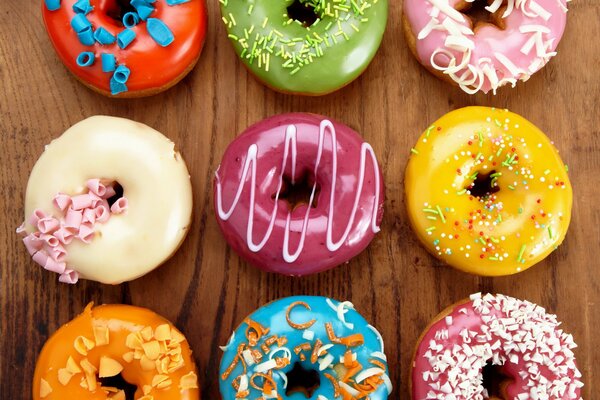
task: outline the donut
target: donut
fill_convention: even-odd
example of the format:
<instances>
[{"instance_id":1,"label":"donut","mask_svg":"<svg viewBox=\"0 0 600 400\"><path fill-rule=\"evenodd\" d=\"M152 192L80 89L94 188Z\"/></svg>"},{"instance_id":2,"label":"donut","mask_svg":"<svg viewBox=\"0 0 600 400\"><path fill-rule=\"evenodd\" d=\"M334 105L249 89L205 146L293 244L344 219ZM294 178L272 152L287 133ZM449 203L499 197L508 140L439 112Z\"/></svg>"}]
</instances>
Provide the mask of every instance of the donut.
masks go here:
<instances>
[{"instance_id":1,"label":"donut","mask_svg":"<svg viewBox=\"0 0 600 400\"><path fill-rule=\"evenodd\" d=\"M354 308L351 302L340 302L323 297L307 296L298 296L280 299L260 308L253 313L236 329L225 347L219 370L220 389L223 400L246 399L277 399L282 400L306 398L321 400L335 399L354 400L363 399L386 400L392 391L382 337Z\"/></svg>"},{"instance_id":2,"label":"donut","mask_svg":"<svg viewBox=\"0 0 600 400\"><path fill-rule=\"evenodd\" d=\"M324 95L346 86L361 75L373 59L380 45L386 25L388 13L388 0L258 0L249 2L241 0L220 0L222 18L236 53L243 63L259 81L278 92L314 96Z\"/></svg>"},{"instance_id":3,"label":"donut","mask_svg":"<svg viewBox=\"0 0 600 400\"><path fill-rule=\"evenodd\" d=\"M467 93L474 94L480 91L487 93L491 90L495 95L498 88L508 84L515 86L518 81L526 81L535 73L545 66L556 53L556 49L564 33L567 17L567 0L490 0L486 2L477 0L405 0L403 18L405 35L410 48L419 62L433 74L458 86ZM476 7L475 2L488 4L481 12L488 15L487 21L479 21L471 10Z\"/></svg>"},{"instance_id":4,"label":"donut","mask_svg":"<svg viewBox=\"0 0 600 400\"><path fill-rule=\"evenodd\" d=\"M124 97L128 98L150 96L168 89L185 77L193 68L200 56L206 33L206 8L204 0L50 0L44 0L42 8L43 19L50 39L61 61L79 81L95 91L109 97Z\"/></svg>"},{"instance_id":5,"label":"donut","mask_svg":"<svg viewBox=\"0 0 600 400\"><path fill-rule=\"evenodd\" d=\"M383 181L373 148L355 132L346 126L317 115L293 113L271 117L250 127L230 144L226 150L214 180L214 201L217 221L227 242L240 256L263 270L288 275L301 276L326 270L346 262L364 250L379 230L383 214L384 190Z\"/></svg>"},{"instance_id":6,"label":"donut","mask_svg":"<svg viewBox=\"0 0 600 400\"><path fill-rule=\"evenodd\" d=\"M16 231L24 236L23 241L34 261L45 269L58 274L60 282L75 283L81 278L112 284L132 280L149 272L167 260L178 248L187 234L191 220L192 194L188 170L182 157L174 148L174 144L160 133L145 125L121 118L95 116L78 123L48 145L30 173L25 199L25 222Z\"/></svg>"},{"instance_id":7,"label":"donut","mask_svg":"<svg viewBox=\"0 0 600 400\"><path fill-rule=\"evenodd\" d=\"M452 400L469 399L551 399L556 400L581 399L581 374L576 365L573 350L576 346L571 335L563 331L555 315L548 314L543 308L530 302L506 296L479 293L448 308L436 317L419 338L413 358L411 376L411 394L413 400L428 399Z\"/></svg>"},{"instance_id":8,"label":"donut","mask_svg":"<svg viewBox=\"0 0 600 400\"><path fill-rule=\"evenodd\" d=\"M558 247L564 240L571 219L572 191L567 169L552 142L535 125L518 115L505 110L482 107L467 107L447 114L430 126L419 139L410 156L405 175L406 203L410 222L417 236L431 254L455 268L474 274L486 276L498 276L518 273L538 263Z\"/></svg>"},{"instance_id":9,"label":"donut","mask_svg":"<svg viewBox=\"0 0 600 400\"><path fill-rule=\"evenodd\" d=\"M45 344L37 360L33 383L33 400L57 400L72 399L85 400L100 399L123 400L127 399L150 400L200 400L197 373L188 342L182 333L167 320L147 309L124 305L104 305L95 307L90 303L82 314L60 328Z\"/></svg>"}]
</instances>

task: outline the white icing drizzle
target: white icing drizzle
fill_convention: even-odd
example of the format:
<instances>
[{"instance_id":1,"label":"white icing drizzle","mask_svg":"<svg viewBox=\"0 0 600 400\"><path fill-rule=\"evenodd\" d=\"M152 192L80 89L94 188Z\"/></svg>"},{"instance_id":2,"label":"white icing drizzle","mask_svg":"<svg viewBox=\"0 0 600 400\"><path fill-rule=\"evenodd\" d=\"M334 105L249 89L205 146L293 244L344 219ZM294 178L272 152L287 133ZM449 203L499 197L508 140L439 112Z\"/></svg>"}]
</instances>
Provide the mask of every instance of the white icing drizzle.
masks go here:
<instances>
[{"instance_id":1,"label":"white icing drizzle","mask_svg":"<svg viewBox=\"0 0 600 400\"><path fill-rule=\"evenodd\" d=\"M281 191L283 187L283 177L289 158L291 158L292 178L295 174L297 150L297 130L295 125L289 125L286 130L284 151L279 181L269 226L263 238L259 243L255 243L253 237L258 146L253 143L248 149L240 182L232 204L226 212L223 205L221 177L216 172L217 206L218 217L225 221L229 219L235 210L246 185L246 181L250 172L250 202L247 229L247 246L253 252L258 252L264 247L270 238L275 225ZM328 217L326 245L329 251L337 251L347 239L352 228L357 213L365 179L367 157L371 158L373 164L375 185L371 229L375 234L381 230L377 222L380 186L380 179L379 168L373 148L367 143L362 143L358 179L358 185L352 211L343 235L337 242L332 238L333 222L335 211L335 192L337 177L337 152L332 150L332 165L333 165L330 201ZM307 207L297 250L291 254L289 244L291 212L288 212L284 234L283 257L286 262L291 263L297 260L303 250L308 227L308 223L312 207ZM323 120L320 125L318 147L314 169L315 182L312 188L309 204L313 203L316 192L318 171L323 153L326 131L329 130L333 150L338 148L335 128L332 122L328 120Z\"/></svg>"},{"instance_id":2,"label":"white icing drizzle","mask_svg":"<svg viewBox=\"0 0 600 400\"><path fill-rule=\"evenodd\" d=\"M435 30L447 33L444 46L438 48L432 53L429 61L432 67L448 76L460 86L462 90L469 94L474 94L481 90L486 82L490 84L492 90L495 95L498 88L508 83L514 87L518 80L527 81L531 76L545 65L557 53L550 50L554 43L555 38L548 38L550 31L543 23L549 20L553 15L534 0L495 0L489 5L485 9L491 13L497 12L504 3L507 7L501 18L506 18L517 10L531 18L539 18L544 21L539 24L525 26L520 29L521 33L531 36L520 50L523 54L528 55L535 50L536 57L527 68L517 67L508 56L499 52L494 53L495 60L488 58L481 58L476 61L472 59L472 53L475 47L474 37L475 33L466 25L464 16L451 5L449 0L427 0L432 6L430 13L431 19L416 36L419 41L426 38ZM510 72L510 76L499 77L495 66L496 62ZM567 0L557 0L563 12L567 13ZM440 56L449 60L447 65L442 65L435 60ZM464 0L470 4L476 0Z\"/></svg>"}]
</instances>

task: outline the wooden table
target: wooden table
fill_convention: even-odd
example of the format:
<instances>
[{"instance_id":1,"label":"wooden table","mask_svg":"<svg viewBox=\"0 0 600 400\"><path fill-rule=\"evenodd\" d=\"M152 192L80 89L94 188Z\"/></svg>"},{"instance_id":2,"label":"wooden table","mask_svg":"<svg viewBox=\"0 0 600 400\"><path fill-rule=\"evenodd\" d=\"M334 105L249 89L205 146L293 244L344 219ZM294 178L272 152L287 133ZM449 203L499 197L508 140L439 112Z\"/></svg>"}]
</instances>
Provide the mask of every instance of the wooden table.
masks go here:
<instances>
[{"instance_id":1,"label":"wooden table","mask_svg":"<svg viewBox=\"0 0 600 400\"><path fill-rule=\"evenodd\" d=\"M600 364L600 335L593 330L600 318L600 274L598 264L600 209L597 202L600 164L600 39L600 3L596 0L578 0L571 3L569 24L557 57L527 83L500 91L499 96L469 96L433 77L419 65L408 51L401 29L401 2L392 0L388 28L380 52L362 78L337 93L321 98L292 97L275 93L255 81L237 59L227 39L216 1L209 1L209 34L199 65L184 81L164 94L140 100L113 100L97 95L72 78L58 60L44 30L40 14L40 1L2 0L0 7L0 126L2 146L0 152L0 396L6 399L28 398L37 354L49 335L80 312L87 303L128 303L148 307L169 318L185 333L195 351L204 399L219 399L217 372L221 353L218 348L248 313L269 300L295 294L325 295L352 301L371 323L379 328L385 339L395 390L393 399L407 399L410 360L417 337L428 321L446 306L475 292L497 292L531 300L558 314L579 345L576 353L585 384L584 397L590 399L600 393L597 368ZM177 143L190 169L194 190L195 214L190 234L179 252L162 268L128 284L110 286L84 281L72 286L57 283L56 276L42 270L31 261L14 230L22 222L24 194L29 172L46 144L76 122L95 114L115 115L141 121L161 131ZM465 275L441 264L425 252L408 225L403 195L403 174L409 151L423 129L445 112L467 105L506 107L529 118L554 140L570 170L575 196L572 224L565 243L541 264L516 276L494 279ZM382 231L367 250L349 264L312 277L297 279L263 273L241 261L226 245L216 225L212 203L212 178L225 146L247 126L269 115L292 111L316 112L340 120L362 133L379 154L388 192Z\"/></svg>"}]
</instances>

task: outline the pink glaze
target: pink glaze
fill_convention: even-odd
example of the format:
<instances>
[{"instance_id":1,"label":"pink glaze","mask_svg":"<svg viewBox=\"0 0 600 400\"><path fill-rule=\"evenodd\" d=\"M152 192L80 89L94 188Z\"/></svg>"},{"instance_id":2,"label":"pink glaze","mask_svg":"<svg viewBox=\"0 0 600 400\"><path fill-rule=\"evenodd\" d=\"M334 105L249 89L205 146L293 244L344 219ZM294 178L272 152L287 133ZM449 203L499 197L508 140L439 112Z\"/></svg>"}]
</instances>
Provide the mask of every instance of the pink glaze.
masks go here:
<instances>
[{"instance_id":1,"label":"pink glaze","mask_svg":"<svg viewBox=\"0 0 600 400\"><path fill-rule=\"evenodd\" d=\"M112 184L106 185L102 184L99 179L92 179L87 182L88 192L84 194L73 196L60 193L54 197L53 204L59 212L59 216L47 215L41 210L36 210L30 218L28 222L37 229L33 232L27 233L23 225L17 229L17 233L25 235L23 241L29 253L34 261L45 269L60 275L59 282L74 284L78 281L79 275L73 266L67 265L67 250L66 246L76 239L86 243L91 243L95 234L94 224L107 222L111 213L118 214L125 212L127 208L127 200L123 197L119 198L109 209L108 199L113 196L115 192Z\"/></svg>"},{"instance_id":2,"label":"pink glaze","mask_svg":"<svg viewBox=\"0 0 600 400\"><path fill-rule=\"evenodd\" d=\"M227 241L236 252L249 261L264 270L288 275L301 276L326 270L348 261L365 249L378 231L383 213L384 191L383 180L372 148L355 132L346 126L312 114L286 114L269 118L252 126L230 144L217 171L214 187L214 197L217 220ZM290 211L288 203L280 197L284 175L294 182L307 176L312 186L313 208L303 204Z\"/></svg>"},{"instance_id":3,"label":"pink glaze","mask_svg":"<svg viewBox=\"0 0 600 400\"><path fill-rule=\"evenodd\" d=\"M482 369L488 361L500 366L502 372L512 379L506 389L507 399L527 400L532 399L581 399L580 390L583 385L579 380L581 375L576 365L572 349L576 347L571 335L562 331L555 315L547 314L544 309L532 303L501 295L484 295L471 295L471 301L456 306L447 316L431 326L418 345L413 363L412 378L412 398L416 400L429 399L459 400L489 398L482 384Z\"/></svg>"},{"instance_id":4,"label":"pink glaze","mask_svg":"<svg viewBox=\"0 0 600 400\"><path fill-rule=\"evenodd\" d=\"M486 93L506 84L515 85L518 80L526 81L534 73L543 67L555 53L556 48L564 32L567 16L567 0L494 0L488 11L496 9L499 4L503 5L497 12L505 23L504 31L492 24L480 24L473 29L471 20L456 10L457 5L464 4L464 0L404 0L404 11L416 39L416 48L420 62L424 65L447 74L468 93L475 93L480 90Z\"/></svg>"}]
</instances>

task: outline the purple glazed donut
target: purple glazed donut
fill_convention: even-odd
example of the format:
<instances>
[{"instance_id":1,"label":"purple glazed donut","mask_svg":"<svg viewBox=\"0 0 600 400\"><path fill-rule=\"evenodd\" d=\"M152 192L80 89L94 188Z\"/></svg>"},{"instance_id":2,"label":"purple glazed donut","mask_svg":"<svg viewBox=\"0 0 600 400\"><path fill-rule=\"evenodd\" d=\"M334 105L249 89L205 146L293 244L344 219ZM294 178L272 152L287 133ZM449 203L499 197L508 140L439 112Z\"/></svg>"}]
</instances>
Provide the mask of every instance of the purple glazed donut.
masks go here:
<instances>
[{"instance_id":1,"label":"purple glazed donut","mask_svg":"<svg viewBox=\"0 0 600 400\"><path fill-rule=\"evenodd\" d=\"M365 249L379 229L383 213L384 191L383 179L372 147L349 127L317 115L295 113L271 117L250 127L228 146L216 174L214 185L214 202L217 221L229 245L242 257L263 270L289 275L300 276L327 270L348 261ZM296 201L304 186L305 199Z\"/></svg>"}]
</instances>

